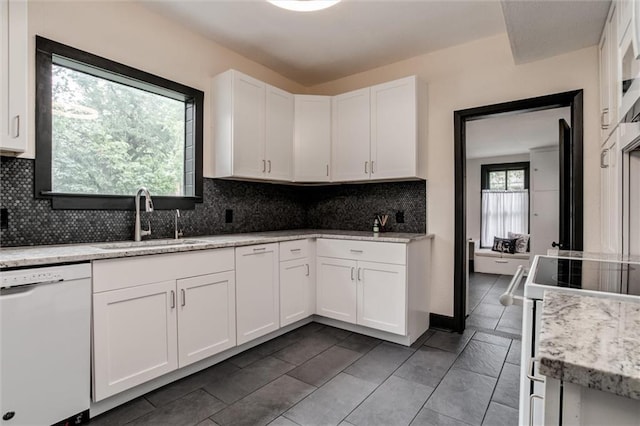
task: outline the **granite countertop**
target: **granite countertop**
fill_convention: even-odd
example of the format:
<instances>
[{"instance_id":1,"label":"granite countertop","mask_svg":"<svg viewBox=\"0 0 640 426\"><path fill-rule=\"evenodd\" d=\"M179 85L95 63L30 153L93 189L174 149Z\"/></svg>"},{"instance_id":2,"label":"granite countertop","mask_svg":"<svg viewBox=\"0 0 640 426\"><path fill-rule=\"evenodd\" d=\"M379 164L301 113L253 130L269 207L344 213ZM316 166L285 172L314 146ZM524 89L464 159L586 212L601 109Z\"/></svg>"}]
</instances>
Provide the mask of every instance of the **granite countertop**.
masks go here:
<instances>
[{"instance_id":1,"label":"granite countertop","mask_svg":"<svg viewBox=\"0 0 640 426\"><path fill-rule=\"evenodd\" d=\"M613 299L571 294L553 291L545 291L540 340L538 355L540 361L539 370L542 375L634 399L640 399L640 301Z\"/></svg>"},{"instance_id":2,"label":"granite countertop","mask_svg":"<svg viewBox=\"0 0 640 426\"><path fill-rule=\"evenodd\" d=\"M392 232L375 234L371 232L332 230L289 230L266 232L189 237L178 240L169 239L153 240L146 240L141 243L136 243L132 241L118 242L19 247L5 248L0 248L0 268L21 267L94 260L191 251L196 250L252 245L294 240L306 238L322 238L399 243L406 243L422 239L433 238L433 234L397 233Z\"/></svg>"}]
</instances>

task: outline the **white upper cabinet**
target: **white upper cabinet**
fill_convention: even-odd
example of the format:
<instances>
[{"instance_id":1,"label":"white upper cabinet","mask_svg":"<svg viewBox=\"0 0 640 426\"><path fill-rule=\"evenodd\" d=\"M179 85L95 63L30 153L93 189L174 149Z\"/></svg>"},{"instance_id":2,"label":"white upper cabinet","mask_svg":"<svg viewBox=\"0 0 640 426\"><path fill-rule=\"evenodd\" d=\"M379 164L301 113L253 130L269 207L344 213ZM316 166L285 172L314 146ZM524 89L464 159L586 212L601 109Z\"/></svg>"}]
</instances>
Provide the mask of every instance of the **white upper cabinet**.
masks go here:
<instances>
[{"instance_id":1,"label":"white upper cabinet","mask_svg":"<svg viewBox=\"0 0 640 426\"><path fill-rule=\"evenodd\" d=\"M215 151L215 177L238 177L277 180L290 180L292 167L293 125L293 95L271 86L234 70L230 70L215 77L212 90L213 136Z\"/></svg>"},{"instance_id":2,"label":"white upper cabinet","mask_svg":"<svg viewBox=\"0 0 640 426\"><path fill-rule=\"evenodd\" d=\"M370 88L365 88L333 97L332 106L333 117L332 160L333 181L356 181L369 179L370 167Z\"/></svg>"},{"instance_id":3,"label":"white upper cabinet","mask_svg":"<svg viewBox=\"0 0 640 426\"><path fill-rule=\"evenodd\" d=\"M371 160L370 175L372 179L386 179L418 176L418 149L417 82L416 76L401 79L371 87Z\"/></svg>"},{"instance_id":4,"label":"white upper cabinet","mask_svg":"<svg viewBox=\"0 0 640 426\"><path fill-rule=\"evenodd\" d=\"M617 27L618 23L617 14L617 5L612 3L599 44L600 110L601 143L605 141L613 130L618 121L618 36Z\"/></svg>"},{"instance_id":5,"label":"white upper cabinet","mask_svg":"<svg viewBox=\"0 0 640 426\"><path fill-rule=\"evenodd\" d=\"M325 182L330 181L331 141L331 96L295 95L294 130L294 181L301 182Z\"/></svg>"},{"instance_id":6,"label":"white upper cabinet","mask_svg":"<svg viewBox=\"0 0 640 426\"><path fill-rule=\"evenodd\" d=\"M294 111L294 95L267 84L266 89L266 141L265 146L266 178L276 180L290 181L292 179Z\"/></svg>"},{"instance_id":7,"label":"white upper cabinet","mask_svg":"<svg viewBox=\"0 0 640 426\"><path fill-rule=\"evenodd\" d=\"M21 153L26 151L27 145L27 61L28 53L27 2L14 0L0 0L0 151Z\"/></svg>"},{"instance_id":8,"label":"white upper cabinet","mask_svg":"<svg viewBox=\"0 0 640 426\"><path fill-rule=\"evenodd\" d=\"M230 70L214 77L212 90L213 138L215 169L214 177L231 177L291 182L341 182L377 180L426 178L427 94L426 85L413 76L334 96L293 95L234 70Z\"/></svg>"}]
</instances>

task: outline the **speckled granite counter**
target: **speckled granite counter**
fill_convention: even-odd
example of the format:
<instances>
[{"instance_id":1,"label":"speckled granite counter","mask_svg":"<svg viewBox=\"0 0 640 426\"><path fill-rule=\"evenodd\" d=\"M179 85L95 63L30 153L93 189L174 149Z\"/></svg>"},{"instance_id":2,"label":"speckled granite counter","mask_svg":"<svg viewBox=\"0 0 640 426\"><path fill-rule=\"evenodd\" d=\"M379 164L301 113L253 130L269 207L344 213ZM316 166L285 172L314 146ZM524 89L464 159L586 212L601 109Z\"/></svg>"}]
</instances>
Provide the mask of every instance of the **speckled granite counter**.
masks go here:
<instances>
[{"instance_id":1,"label":"speckled granite counter","mask_svg":"<svg viewBox=\"0 0 640 426\"><path fill-rule=\"evenodd\" d=\"M538 355L540 359L539 370L541 374L557 379L635 399L640 399L640 301L624 301L563 293L551 291L546 291L544 295L544 306L542 314L542 323Z\"/></svg>"},{"instance_id":2,"label":"speckled granite counter","mask_svg":"<svg viewBox=\"0 0 640 426\"><path fill-rule=\"evenodd\" d=\"M112 242L106 243L77 244L4 248L0 249L0 268L7 268L31 266L114 258L181 252L198 250L251 245L294 240L306 238L322 238L399 243L406 243L427 238L432 238L434 234L388 233L381 233L375 234L371 232L331 230L289 230L280 231L240 234L233 234L210 236L201 236L179 240L147 240L140 243L128 242L116 243Z\"/></svg>"}]
</instances>

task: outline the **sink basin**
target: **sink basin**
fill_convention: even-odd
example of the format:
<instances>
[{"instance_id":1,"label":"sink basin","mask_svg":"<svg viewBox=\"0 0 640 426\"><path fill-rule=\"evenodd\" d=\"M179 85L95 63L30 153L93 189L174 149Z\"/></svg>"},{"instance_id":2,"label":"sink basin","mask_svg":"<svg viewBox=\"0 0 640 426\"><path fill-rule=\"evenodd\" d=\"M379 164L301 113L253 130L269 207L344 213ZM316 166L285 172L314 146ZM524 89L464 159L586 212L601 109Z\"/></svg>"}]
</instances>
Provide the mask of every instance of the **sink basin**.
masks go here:
<instances>
[{"instance_id":1,"label":"sink basin","mask_svg":"<svg viewBox=\"0 0 640 426\"><path fill-rule=\"evenodd\" d=\"M193 244L199 244L204 243L204 241L198 240L191 240L171 239L169 240L152 240L136 242L132 241L104 244L97 245L96 248L108 250L138 249L145 248L167 247L174 246L179 246Z\"/></svg>"}]
</instances>

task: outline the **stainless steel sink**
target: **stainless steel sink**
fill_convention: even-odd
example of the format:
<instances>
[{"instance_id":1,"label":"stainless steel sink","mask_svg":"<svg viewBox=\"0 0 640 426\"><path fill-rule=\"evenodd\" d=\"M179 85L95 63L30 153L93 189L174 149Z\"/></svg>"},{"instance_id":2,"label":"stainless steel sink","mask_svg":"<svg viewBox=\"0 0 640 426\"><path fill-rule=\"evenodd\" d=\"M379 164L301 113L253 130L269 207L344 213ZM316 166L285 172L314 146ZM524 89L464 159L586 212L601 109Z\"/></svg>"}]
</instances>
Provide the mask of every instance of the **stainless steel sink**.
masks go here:
<instances>
[{"instance_id":1,"label":"stainless steel sink","mask_svg":"<svg viewBox=\"0 0 640 426\"><path fill-rule=\"evenodd\" d=\"M207 243L205 242L207 241L187 239L184 240L180 239L171 239L167 240L150 240L137 242L133 241L129 241L114 243L107 243L93 246L100 249L111 250L136 249L178 246Z\"/></svg>"}]
</instances>

